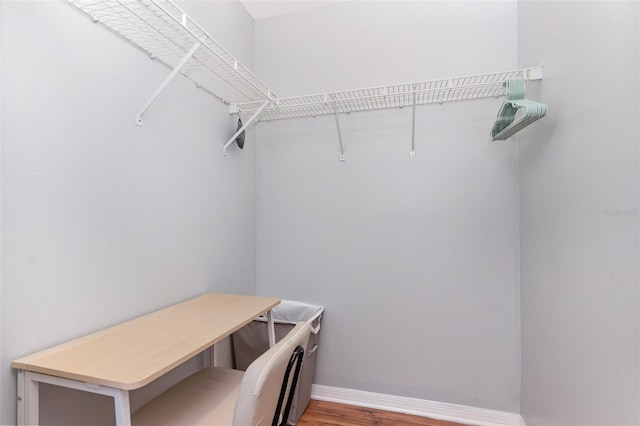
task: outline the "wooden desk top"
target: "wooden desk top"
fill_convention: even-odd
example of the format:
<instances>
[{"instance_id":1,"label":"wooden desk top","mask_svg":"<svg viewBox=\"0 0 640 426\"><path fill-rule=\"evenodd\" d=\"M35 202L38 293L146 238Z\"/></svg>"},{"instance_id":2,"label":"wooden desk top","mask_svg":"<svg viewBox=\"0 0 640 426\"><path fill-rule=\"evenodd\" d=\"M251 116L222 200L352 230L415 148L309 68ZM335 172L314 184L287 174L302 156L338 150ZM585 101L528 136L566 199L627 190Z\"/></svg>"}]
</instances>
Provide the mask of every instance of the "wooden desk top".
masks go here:
<instances>
[{"instance_id":1,"label":"wooden desk top","mask_svg":"<svg viewBox=\"0 0 640 426\"><path fill-rule=\"evenodd\" d=\"M145 385L216 343L280 303L280 299L268 297L246 296L222 294L206 294L195 298L37 353L19 359L10 364L14 368L128 390L136 389Z\"/></svg>"}]
</instances>

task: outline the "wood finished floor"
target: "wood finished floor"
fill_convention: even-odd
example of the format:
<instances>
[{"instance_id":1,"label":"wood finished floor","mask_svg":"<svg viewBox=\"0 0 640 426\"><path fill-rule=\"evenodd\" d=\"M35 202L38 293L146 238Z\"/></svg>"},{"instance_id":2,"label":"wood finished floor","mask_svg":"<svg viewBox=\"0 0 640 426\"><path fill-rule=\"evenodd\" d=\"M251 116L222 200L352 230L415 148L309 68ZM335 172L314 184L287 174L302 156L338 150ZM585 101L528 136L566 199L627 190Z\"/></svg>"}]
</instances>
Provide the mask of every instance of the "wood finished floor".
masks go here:
<instances>
[{"instance_id":1,"label":"wood finished floor","mask_svg":"<svg viewBox=\"0 0 640 426\"><path fill-rule=\"evenodd\" d=\"M382 425L431 426L465 426L460 424L451 422L431 419L423 417L354 406L314 400L311 400L305 412L297 424L299 426L359 426Z\"/></svg>"}]
</instances>

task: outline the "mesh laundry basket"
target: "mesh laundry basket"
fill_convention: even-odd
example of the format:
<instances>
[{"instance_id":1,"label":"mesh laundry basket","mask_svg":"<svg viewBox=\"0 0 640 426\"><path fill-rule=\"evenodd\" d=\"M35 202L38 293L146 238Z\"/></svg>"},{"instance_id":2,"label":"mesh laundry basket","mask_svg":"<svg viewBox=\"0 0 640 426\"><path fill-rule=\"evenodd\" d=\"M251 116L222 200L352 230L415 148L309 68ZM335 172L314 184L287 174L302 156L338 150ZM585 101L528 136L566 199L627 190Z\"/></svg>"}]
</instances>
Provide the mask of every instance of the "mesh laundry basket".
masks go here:
<instances>
[{"instance_id":1,"label":"mesh laundry basket","mask_svg":"<svg viewBox=\"0 0 640 426\"><path fill-rule=\"evenodd\" d=\"M300 376L297 388L295 392L288 423L296 424L309 403L311 395L311 389L317 354L321 318L325 309L321 306L310 305L305 303L284 300L272 310L274 320L276 341L282 339L300 321L308 322L313 328L305 352L305 358L300 372ZM244 370L258 357L268 349L268 341L267 320L263 315L241 329L232 334L235 363L235 369Z\"/></svg>"}]
</instances>

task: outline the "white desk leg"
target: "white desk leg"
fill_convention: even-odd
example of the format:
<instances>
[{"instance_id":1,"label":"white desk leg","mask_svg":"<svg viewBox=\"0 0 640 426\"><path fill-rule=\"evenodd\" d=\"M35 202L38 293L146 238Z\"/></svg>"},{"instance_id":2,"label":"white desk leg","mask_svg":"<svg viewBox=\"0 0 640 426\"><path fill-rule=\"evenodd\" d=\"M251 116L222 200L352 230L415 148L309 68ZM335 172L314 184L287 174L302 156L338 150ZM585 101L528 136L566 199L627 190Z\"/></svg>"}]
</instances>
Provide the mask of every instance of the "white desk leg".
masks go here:
<instances>
[{"instance_id":1,"label":"white desk leg","mask_svg":"<svg viewBox=\"0 0 640 426\"><path fill-rule=\"evenodd\" d=\"M25 386L25 375L23 370L17 370L17 394L16 398L17 418L17 426L21 426L25 425L25 394L24 390Z\"/></svg>"},{"instance_id":2,"label":"white desk leg","mask_svg":"<svg viewBox=\"0 0 640 426\"><path fill-rule=\"evenodd\" d=\"M87 392L110 396L114 398L114 402L116 422L116 426L131 426L129 391L110 387L97 385L64 378L26 371L18 371L18 411L17 415L18 425L35 425L39 424L39 383L46 383Z\"/></svg>"},{"instance_id":3,"label":"white desk leg","mask_svg":"<svg viewBox=\"0 0 640 426\"><path fill-rule=\"evenodd\" d=\"M116 426L131 426L131 416L130 409L129 392L126 390L116 390L113 396L114 398L115 408Z\"/></svg>"},{"instance_id":4,"label":"white desk leg","mask_svg":"<svg viewBox=\"0 0 640 426\"><path fill-rule=\"evenodd\" d=\"M208 348L204 350L203 355L203 368L207 368L218 365L217 364L217 345Z\"/></svg>"},{"instance_id":5,"label":"white desk leg","mask_svg":"<svg viewBox=\"0 0 640 426\"><path fill-rule=\"evenodd\" d=\"M269 347L270 347L274 346L276 342L275 339L275 329L273 317L272 310L270 310L266 312L268 324L268 329Z\"/></svg>"},{"instance_id":6,"label":"white desk leg","mask_svg":"<svg viewBox=\"0 0 640 426\"><path fill-rule=\"evenodd\" d=\"M39 382L32 377L32 373L22 370L18 370L17 395L17 425L35 425L39 424Z\"/></svg>"}]
</instances>

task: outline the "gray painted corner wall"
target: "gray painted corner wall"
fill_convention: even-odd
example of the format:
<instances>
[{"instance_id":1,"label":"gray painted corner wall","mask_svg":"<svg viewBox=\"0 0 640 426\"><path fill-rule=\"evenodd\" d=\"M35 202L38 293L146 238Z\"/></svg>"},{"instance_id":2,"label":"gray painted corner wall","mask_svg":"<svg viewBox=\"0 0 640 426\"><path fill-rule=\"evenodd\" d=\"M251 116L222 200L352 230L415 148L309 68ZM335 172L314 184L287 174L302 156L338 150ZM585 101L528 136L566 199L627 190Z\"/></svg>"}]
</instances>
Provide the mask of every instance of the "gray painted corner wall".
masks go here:
<instances>
[{"instance_id":1,"label":"gray painted corner wall","mask_svg":"<svg viewBox=\"0 0 640 426\"><path fill-rule=\"evenodd\" d=\"M170 71L62 2L2 2L2 277L1 324L2 350L0 363L2 424L15 423L15 374L9 362L21 356L208 291L255 294L255 165L254 132L250 131L244 151L232 150L223 158L222 147L236 126L225 105L181 76L175 79L148 110L143 128L135 126L136 113ZM239 2L181 2L187 13L198 15L198 21L247 65L253 66L253 20Z\"/></svg>"},{"instance_id":2,"label":"gray painted corner wall","mask_svg":"<svg viewBox=\"0 0 640 426\"><path fill-rule=\"evenodd\" d=\"M3 134L2 115L2 100L3 74L2 60L3 56L3 44L1 36L0 38L0 167L1 165L1 157ZM2 318L2 264L1 260L2 256L2 198L1 194L2 180L2 175L0 171L0 322ZM0 422L3 418L3 391L1 371L0 372ZM0 35L3 35L3 2L0 1ZM1 365L2 351L2 327L0 323L0 363Z\"/></svg>"},{"instance_id":3,"label":"gray painted corner wall","mask_svg":"<svg viewBox=\"0 0 640 426\"><path fill-rule=\"evenodd\" d=\"M519 2L518 19L519 52L521 64L542 58L545 62L544 82L528 92L530 97L550 105L548 116L533 127L522 132L520 140L521 187L522 383L522 412L528 426L632 426L640 424L639 283L638 212L639 206L639 121L640 112L639 19L639 2L533 2Z\"/></svg>"},{"instance_id":4,"label":"gray painted corner wall","mask_svg":"<svg viewBox=\"0 0 640 426\"><path fill-rule=\"evenodd\" d=\"M257 128L258 292L324 305L326 310L314 383L515 412L519 412L520 366L517 147L514 143L490 143L488 135L501 101L491 100L418 107L416 122L416 157L410 157L411 109L357 113L339 117L348 160L339 162L337 132L332 116L259 124ZM256 21L256 73L280 96L407 82L516 68L517 50L516 35L516 2L344 2L333 6Z\"/></svg>"},{"instance_id":5,"label":"gray painted corner wall","mask_svg":"<svg viewBox=\"0 0 640 426\"><path fill-rule=\"evenodd\" d=\"M640 318L638 226L639 190L639 8L637 2L349 2L255 22L238 2L186 2L179 4L248 67L282 96L495 71L546 62L544 82L528 85L528 96L549 104L549 115L514 141L488 143L488 133L500 103L497 99L417 108L416 157L409 157L410 110L379 111L340 116L348 161L339 163L337 135L332 116L261 124L249 132L246 148L222 158L220 150L235 125L223 105L182 78L176 79L148 111L143 129L134 125L134 115L169 71L61 2L0 2L1 60L1 156L0 425L15 421L15 374L8 365L14 358L208 291L269 294L326 305L315 383L517 412L521 410L529 426L630 426L640 424Z\"/></svg>"}]
</instances>

